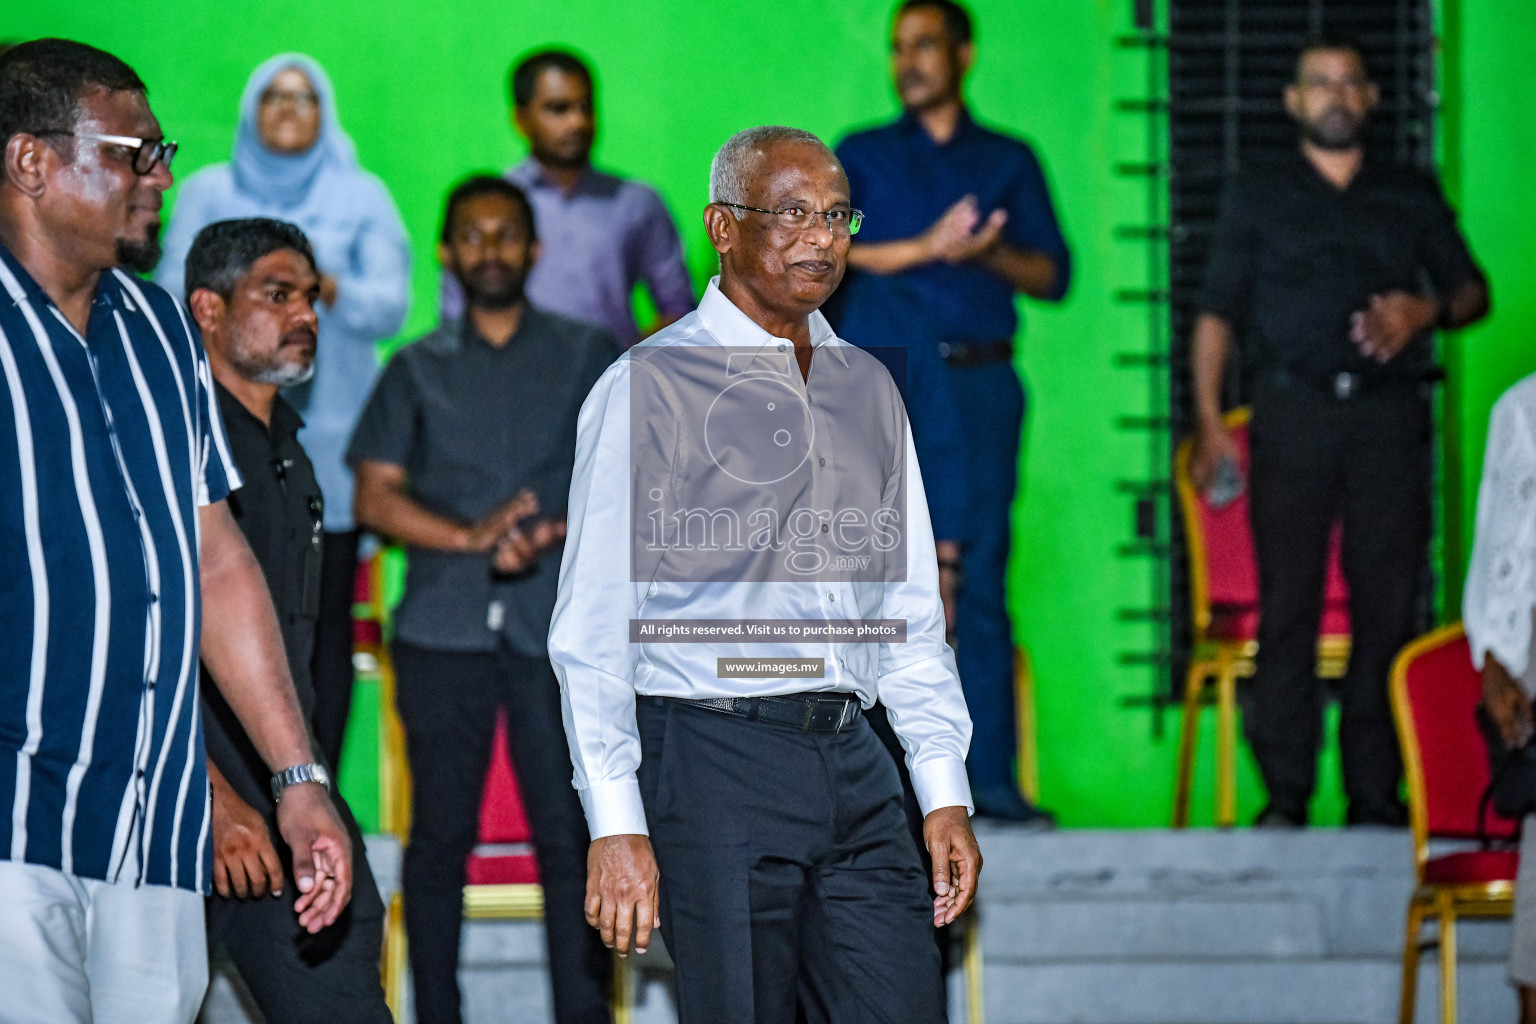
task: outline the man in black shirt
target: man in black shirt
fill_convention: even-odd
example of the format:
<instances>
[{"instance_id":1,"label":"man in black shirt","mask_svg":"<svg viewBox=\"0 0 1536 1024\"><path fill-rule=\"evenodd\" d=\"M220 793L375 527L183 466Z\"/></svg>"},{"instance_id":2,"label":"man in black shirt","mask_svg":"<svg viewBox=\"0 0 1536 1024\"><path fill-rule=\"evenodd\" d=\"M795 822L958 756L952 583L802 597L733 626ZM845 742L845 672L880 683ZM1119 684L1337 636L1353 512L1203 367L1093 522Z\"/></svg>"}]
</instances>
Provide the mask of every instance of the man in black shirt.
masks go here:
<instances>
[{"instance_id":1,"label":"man in black shirt","mask_svg":"<svg viewBox=\"0 0 1536 1024\"><path fill-rule=\"evenodd\" d=\"M305 720L313 714L314 690L309 670L317 616L322 545L322 497L309 459L295 437L303 420L279 395L281 387L307 379L313 373L318 323L313 306L320 286L310 245L298 227L272 219L254 218L213 223L200 232L188 254L186 268L187 303L201 330L230 447L245 484L229 497L230 508L267 580ZM300 927L291 907L299 892L285 881L290 859L275 827L276 803L269 788L269 772L226 702L205 678L201 690L209 774L213 792L214 896L208 902L209 943L226 949L269 1024L385 1024L390 1020L378 974L384 909L364 854L362 835L345 802L335 795L337 809L352 838L355 886L351 904L333 925L313 936Z\"/></svg>"},{"instance_id":2,"label":"man in black shirt","mask_svg":"<svg viewBox=\"0 0 1536 1024\"><path fill-rule=\"evenodd\" d=\"M403 894L418 1021L422 1024L458 1024L461 1004L456 978L467 857L476 844L478 813L498 709L505 709L510 751L528 815L543 893L555 1020L560 1024L607 1024L611 960L584 913L588 832L572 779L556 677L548 659L547 638L557 590L565 512L574 467L577 415L590 389L619 351L606 331L529 306L522 286L539 252L532 212L517 185L483 175L460 184L449 196L439 256L466 293L465 318L449 321L394 355L364 409L347 453L358 479L354 511L359 522L408 546L405 593L394 617L397 702L406 737L413 789L413 820L403 868Z\"/></svg>"},{"instance_id":3,"label":"man in black shirt","mask_svg":"<svg viewBox=\"0 0 1536 1024\"><path fill-rule=\"evenodd\" d=\"M1191 471L1203 489L1238 451L1221 421L1221 378L1232 340L1241 337L1254 378L1249 491L1260 584L1259 666L1245 726L1270 795L1260 825L1303 825L1315 781L1322 712L1315 668L1330 532L1342 520L1344 573L1349 586L1353 647L1342 695L1341 748L1351 824L1405 824L1406 816L1398 796L1401 766L1389 708L1387 676L1393 656L1412 635L1419 575L1430 533L1431 416L1428 395L1432 329L1463 327L1487 314L1488 290L1435 180L1419 172L1364 152L1362 126L1379 97L1357 46L1325 38L1303 47L1284 104L1301 131L1299 151L1274 167L1245 171L1227 186L1192 341L1199 428Z\"/></svg>"}]
</instances>

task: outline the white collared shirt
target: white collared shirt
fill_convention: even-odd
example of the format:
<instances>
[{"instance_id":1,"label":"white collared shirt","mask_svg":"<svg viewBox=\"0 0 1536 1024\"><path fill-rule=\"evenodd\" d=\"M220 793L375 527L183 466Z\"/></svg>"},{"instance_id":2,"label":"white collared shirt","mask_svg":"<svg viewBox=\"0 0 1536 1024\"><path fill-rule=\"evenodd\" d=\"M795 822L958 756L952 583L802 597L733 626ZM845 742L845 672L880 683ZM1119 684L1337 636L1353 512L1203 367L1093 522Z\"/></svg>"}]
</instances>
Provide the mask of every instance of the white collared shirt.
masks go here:
<instances>
[{"instance_id":1,"label":"white collared shirt","mask_svg":"<svg viewBox=\"0 0 1536 1024\"><path fill-rule=\"evenodd\" d=\"M548 650L560 685L574 775L593 839L616 834L648 834L636 773L642 755L634 713L636 695L690 698L745 697L813 691L856 694L865 707L881 702L903 747L922 812L946 806L972 807L964 762L972 730L951 650L946 643L935 550L923 487L899 393L878 359L836 337L819 311L809 317L814 352L807 380L800 377L791 342L768 334L720 292L716 278L694 312L625 353L598 381L581 410L559 590ZM677 424L641 419L645 434L632 446L632 386L644 375L667 389L668 359L689 349L747 349L766 364L782 353L811 429L804 458L787 478L767 477L785 520L800 509L876 511L882 496L902 525L904 563L882 576L818 574L804 582L755 579L750 582L689 582L674 553L651 558L637 537L632 508L652 490L636 490L637 477L658 467L675 478L701 477L701 467L682 465ZM630 620L904 620L905 642L853 643L819 640L742 643L631 642ZM717 658L823 658L826 676L812 679L720 678ZM732 476L717 447L711 450L720 469Z\"/></svg>"},{"instance_id":2,"label":"white collared shirt","mask_svg":"<svg viewBox=\"0 0 1536 1024\"><path fill-rule=\"evenodd\" d=\"M1493 407L1477 504L1475 537L1465 582L1462 616L1476 665L1481 668L1490 652L1529 694L1536 694L1536 658L1531 657L1536 638L1533 634L1533 618L1536 614L1536 375L1527 376L1509 388Z\"/></svg>"}]
</instances>

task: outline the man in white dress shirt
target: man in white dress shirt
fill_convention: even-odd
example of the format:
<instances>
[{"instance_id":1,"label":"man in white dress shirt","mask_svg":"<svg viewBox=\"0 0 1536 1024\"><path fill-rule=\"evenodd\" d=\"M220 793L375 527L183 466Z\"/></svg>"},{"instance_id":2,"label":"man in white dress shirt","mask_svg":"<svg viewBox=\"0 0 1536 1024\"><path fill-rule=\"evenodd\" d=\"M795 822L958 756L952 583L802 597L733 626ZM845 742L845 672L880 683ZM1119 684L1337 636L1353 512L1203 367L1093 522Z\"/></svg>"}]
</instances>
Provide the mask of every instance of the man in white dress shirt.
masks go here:
<instances>
[{"instance_id":1,"label":"man in white dress shirt","mask_svg":"<svg viewBox=\"0 0 1536 1024\"><path fill-rule=\"evenodd\" d=\"M1485 704L1511 750L1531 743L1534 728L1532 699L1536 692L1536 629L1536 438L1536 374L1516 382L1499 398L1492 411L1477 506L1475 538L1465 583L1462 615L1475 662L1482 671ZM1508 976L1519 992L1522 1022L1536 1021L1536 814L1525 818L1520 844L1520 868L1516 883L1513 930Z\"/></svg>"},{"instance_id":2,"label":"man in white dress shirt","mask_svg":"<svg viewBox=\"0 0 1536 1024\"><path fill-rule=\"evenodd\" d=\"M714 158L705 224L722 266L696 312L630 350L604 374L582 408L559 595L549 639L579 791L593 840L588 859L587 919L620 954L646 951L653 927L661 927L676 965L682 1024L792 1024L798 1002L812 1021L942 1022L945 995L930 927L952 922L973 898L982 859L969 823L970 796L964 764L971 728L944 627L928 508L897 388L877 359L836 337L817 309L838 286L859 220L839 161L814 135L789 128L757 128L734 135ZM861 715L879 699L905 749L933 862L932 891L906 826L896 766Z\"/></svg>"}]
</instances>

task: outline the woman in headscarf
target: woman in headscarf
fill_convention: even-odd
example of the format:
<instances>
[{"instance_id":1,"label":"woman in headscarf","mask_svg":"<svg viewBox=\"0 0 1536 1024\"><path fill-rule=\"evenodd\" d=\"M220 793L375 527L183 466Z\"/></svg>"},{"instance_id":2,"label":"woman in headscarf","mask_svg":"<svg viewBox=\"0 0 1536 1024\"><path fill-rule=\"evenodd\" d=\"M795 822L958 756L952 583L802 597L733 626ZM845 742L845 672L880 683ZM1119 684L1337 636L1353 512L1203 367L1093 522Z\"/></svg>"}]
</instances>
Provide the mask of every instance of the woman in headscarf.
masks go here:
<instances>
[{"instance_id":1,"label":"woman in headscarf","mask_svg":"<svg viewBox=\"0 0 1536 1024\"><path fill-rule=\"evenodd\" d=\"M300 438L311 458L323 493L325 546L313 669L316 703L313 725L322 751L335 767L352 690L351 613L359 535L352 518L352 476L343 458L347 441L379 371L375 343L400 331L408 301L408 241L397 208L380 180L358 166L353 143L339 125L330 81L317 62L301 54L285 53L269 59L254 71L244 90L232 162L200 169L183 183L165 237L158 282L174 295L183 296L184 260L197 231L211 222L262 215L298 224L310 239L321 274L319 347L312 381L290 388L286 397L306 419Z\"/></svg>"}]
</instances>

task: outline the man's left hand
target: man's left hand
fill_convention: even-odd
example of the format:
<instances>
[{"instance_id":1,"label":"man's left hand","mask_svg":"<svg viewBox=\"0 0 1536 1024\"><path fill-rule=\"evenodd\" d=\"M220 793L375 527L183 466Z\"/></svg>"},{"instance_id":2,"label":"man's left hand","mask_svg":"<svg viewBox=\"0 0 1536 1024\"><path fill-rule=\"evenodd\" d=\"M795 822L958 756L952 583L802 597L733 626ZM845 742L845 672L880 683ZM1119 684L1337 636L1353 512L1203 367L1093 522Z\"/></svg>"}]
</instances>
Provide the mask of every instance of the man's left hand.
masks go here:
<instances>
[{"instance_id":1,"label":"man's left hand","mask_svg":"<svg viewBox=\"0 0 1536 1024\"><path fill-rule=\"evenodd\" d=\"M313 934L334 923L350 899L352 883L352 843L324 787L316 783L301 783L285 788L277 807L278 828L292 853L294 879L300 894L295 905L300 926Z\"/></svg>"},{"instance_id":2,"label":"man's left hand","mask_svg":"<svg viewBox=\"0 0 1536 1024\"><path fill-rule=\"evenodd\" d=\"M982 864L982 858L965 806L950 806L936 809L925 816L924 823L924 841L933 861L934 925L940 927L951 923L963 913L973 901Z\"/></svg>"},{"instance_id":3,"label":"man's left hand","mask_svg":"<svg viewBox=\"0 0 1536 1024\"><path fill-rule=\"evenodd\" d=\"M530 567L547 550L566 536L566 520L561 517L541 520L512 526L494 549L493 566L498 572L511 574L520 572Z\"/></svg>"},{"instance_id":4,"label":"man's left hand","mask_svg":"<svg viewBox=\"0 0 1536 1024\"><path fill-rule=\"evenodd\" d=\"M1363 355L1385 364L1399 354L1409 342L1436 322L1438 306L1435 300L1401 291L1395 291L1380 295L1372 295L1367 308L1351 315L1351 339Z\"/></svg>"}]
</instances>

